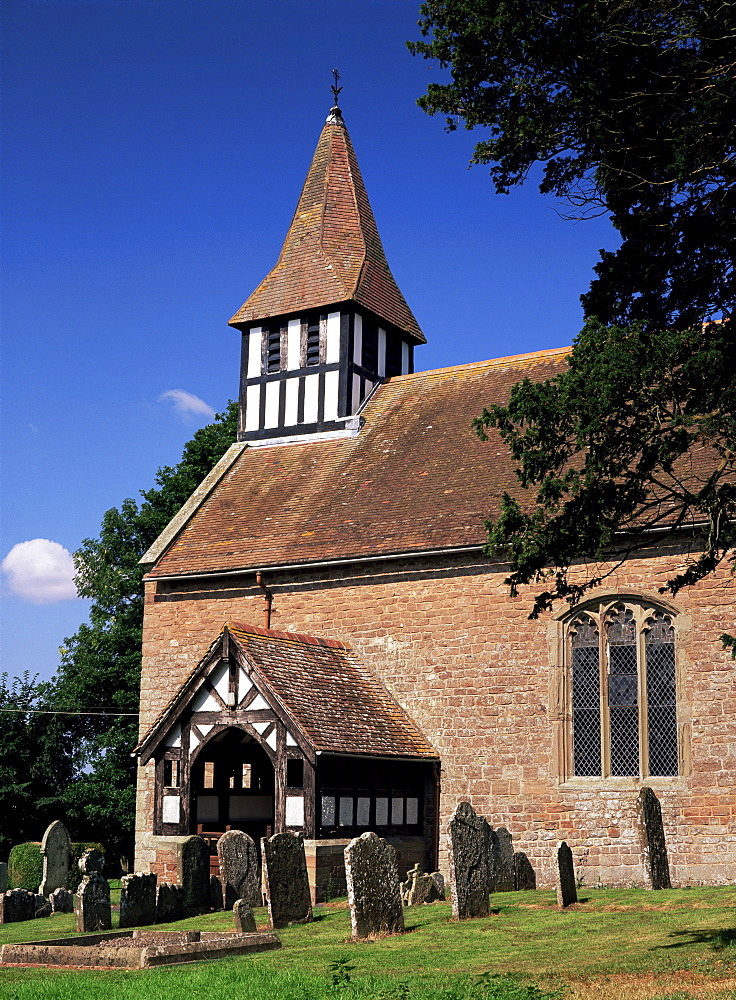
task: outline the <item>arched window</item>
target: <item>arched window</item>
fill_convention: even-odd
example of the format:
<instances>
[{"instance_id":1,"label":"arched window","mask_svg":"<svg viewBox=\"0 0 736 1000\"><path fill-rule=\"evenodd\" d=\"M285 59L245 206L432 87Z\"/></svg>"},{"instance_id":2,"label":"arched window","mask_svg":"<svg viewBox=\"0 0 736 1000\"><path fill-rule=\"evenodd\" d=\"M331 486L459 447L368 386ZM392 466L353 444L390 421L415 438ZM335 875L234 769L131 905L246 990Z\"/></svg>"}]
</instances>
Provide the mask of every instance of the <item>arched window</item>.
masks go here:
<instances>
[{"instance_id":1,"label":"arched window","mask_svg":"<svg viewBox=\"0 0 736 1000\"><path fill-rule=\"evenodd\" d=\"M571 741L572 774L576 776L671 776L679 774L676 701L675 632L671 616L656 607L627 601L608 601L578 612L568 623L567 642L570 677L572 726Z\"/></svg>"}]
</instances>

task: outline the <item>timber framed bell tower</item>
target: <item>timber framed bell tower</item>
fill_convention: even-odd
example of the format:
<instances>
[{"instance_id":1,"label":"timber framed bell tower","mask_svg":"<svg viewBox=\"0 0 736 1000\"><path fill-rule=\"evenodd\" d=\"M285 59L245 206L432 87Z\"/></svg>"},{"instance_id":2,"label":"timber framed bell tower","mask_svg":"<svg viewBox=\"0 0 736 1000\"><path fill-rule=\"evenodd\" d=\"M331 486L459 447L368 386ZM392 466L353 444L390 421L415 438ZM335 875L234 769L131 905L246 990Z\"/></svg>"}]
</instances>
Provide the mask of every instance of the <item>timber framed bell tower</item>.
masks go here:
<instances>
[{"instance_id":1,"label":"timber framed bell tower","mask_svg":"<svg viewBox=\"0 0 736 1000\"><path fill-rule=\"evenodd\" d=\"M329 112L277 263L228 323L242 332L238 438L242 441L260 441L312 434L351 434L350 422L376 383L390 376L412 373L414 345L427 342L391 273L342 113L336 102Z\"/></svg>"}]
</instances>

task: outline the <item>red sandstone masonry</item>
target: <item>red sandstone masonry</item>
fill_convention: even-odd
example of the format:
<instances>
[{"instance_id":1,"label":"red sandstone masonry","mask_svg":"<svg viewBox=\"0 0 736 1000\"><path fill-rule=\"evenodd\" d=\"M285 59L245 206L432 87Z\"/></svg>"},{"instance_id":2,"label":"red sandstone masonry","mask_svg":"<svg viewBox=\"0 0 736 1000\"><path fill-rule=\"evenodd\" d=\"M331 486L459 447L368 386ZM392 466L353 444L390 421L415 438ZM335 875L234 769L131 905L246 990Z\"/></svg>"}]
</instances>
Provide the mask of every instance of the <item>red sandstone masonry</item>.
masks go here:
<instances>
[{"instance_id":1,"label":"red sandstone masonry","mask_svg":"<svg viewBox=\"0 0 736 1000\"><path fill-rule=\"evenodd\" d=\"M530 595L511 600L503 583L504 571L468 556L369 564L330 571L267 574L267 584L274 594L273 628L348 642L423 730L442 756L442 831L456 803L465 798L494 825L510 828L516 849L526 851L538 874L539 885L553 884L552 857L556 840L566 839L584 865L587 884L642 881L643 871L635 822L635 801L641 782L634 779L579 779L560 784L556 768L550 714L550 652L547 621L528 621ZM720 633L733 628L733 580L725 571L680 594L673 603L693 623L685 642L688 664L680 705L681 718L692 720L691 772L676 779L648 778L661 802L674 882L731 880L736 866L736 802L732 790L736 785L736 693L731 682L732 663L717 641ZM147 583L142 690L142 733L146 730L228 621L261 624L263 611L262 594L250 579L236 583L248 596L227 596L234 581L202 582L208 596L179 593L176 601L154 602L155 583ZM680 552L637 557L611 576L606 593L617 590L653 597L682 559ZM157 847L146 834L152 827L153 773L141 768L137 869L158 865Z\"/></svg>"}]
</instances>

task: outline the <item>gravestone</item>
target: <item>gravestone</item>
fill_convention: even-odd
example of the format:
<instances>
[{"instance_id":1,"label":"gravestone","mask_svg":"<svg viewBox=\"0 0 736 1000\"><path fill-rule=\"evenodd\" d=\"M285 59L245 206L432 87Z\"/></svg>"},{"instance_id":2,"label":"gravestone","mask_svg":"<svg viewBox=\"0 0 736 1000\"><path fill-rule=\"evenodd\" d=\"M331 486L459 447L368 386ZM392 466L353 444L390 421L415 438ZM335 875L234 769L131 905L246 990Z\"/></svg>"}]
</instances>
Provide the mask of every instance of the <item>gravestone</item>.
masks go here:
<instances>
[{"instance_id":1,"label":"gravestone","mask_svg":"<svg viewBox=\"0 0 736 1000\"><path fill-rule=\"evenodd\" d=\"M305 923L312 920L311 896L307 873L303 839L300 833L283 832L262 841L265 883L272 929L285 927L292 923Z\"/></svg>"},{"instance_id":2,"label":"gravestone","mask_svg":"<svg viewBox=\"0 0 736 1000\"><path fill-rule=\"evenodd\" d=\"M435 884L437 892L437 898L443 902L446 898L445 877L438 871L437 871L430 874Z\"/></svg>"},{"instance_id":3,"label":"gravestone","mask_svg":"<svg viewBox=\"0 0 736 1000\"><path fill-rule=\"evenodd\" d=\"M7 892L8 868L7 861L0 864L0 894Z\"/></svg>"},{"instance_id":4,"label":"gravestone","mask_svg":"<svg viewBox=\"0 0 736 1000\"><path fill-rule=\"evenodd\" d=\"M353 939L360 939L404 932L404 921L395 850L392 845L372 832L367 832L349 842L344 852L346 876Z\"/></svg>"},{"instance_id":5,"label":"gravestone","mask_svg":"<svg viewBox=\"0 0 736 1000\"><path fill-rule=\"evenodd\" d=\"M49 901L51 905L53 913L72 913L74 909L74 901L72 892L63 888L58 888L49 895Z\"/></svg>"},{"instance_id":6,"label":"gravestone","mask_svg":"<svg viewBox=\"0 0 736 1000\"><path fill-rule=\"evenodd\" d=\"M111 911L109 886L102 874L104 866L104 856L99 850L90 850L85 853L78 863L83 876L77 891L76 923L78 932L91 932L111 929Z\"/></svg>"},{"instance_id":7,"label":"gravestone","mask_svg":"<svg viewBox=\"0 0 736 1000\"><path fill-rule=\"evenodd\" d=\"M514 891L515 883L514 854L511 835L507 828L500 827L492 831L493 866L495 875L495 892L507 892Z\"/></svg>"},{"instance_id":8,"label":"gravestone","mask_svg":"<svg viewBox=\"0 0 736 1000\"><path fill-rule=\"evenodd\" d=\"M33 919L35 915L35 894L23 889L12 889L0 895L0 923L18 922Z\"/></svg>"},{"instance_id":9,"label":"gravestone","mask_svg":"<svg viewBox=\"0 0 736 1000\"><path fill-rule=\"evenodd\" d=\"M212 910L218 912L224 910L224 887L221 879L218 875L210 874L210 905Z\"/></svg>"},{"instance_id":10,"label":"gravestone","mask_svg":"<svg viewBox=\"0 0 736 1000\"><path fill-rule=\"evenodd\" d=\"M50 902L46 897L39 893L34 895L34 917L37 918L49 917L52 913L52 906Z\"/></svg>"},{"instance_id":11,"label":"gravestone","mask_svg":"<svg viewBox=\"0 0 736 1000\"><path fill-rule=\"evenodd\" d=\"M557 900L559 905L563 910L577 901L577 891L572 852L565 841L558 843L557 853L558 873Z\"/></svg>"},{"instance_id":12,"label":"gravestone","mask_svg":"<svg viewBox=\"0 0 736 1000\"><path fill-rule=\"evenodd\" d=\"M497 860L496 835L492 827L486 822L483 829L484 835L484 851L486 859L487 877L487 887L489 895L496 891L496 868Z\"/></svg>"},{"instance_id":13,"label":"gravestone","mask_svg":"<svg viewBox=\"0 0 736 1000\"><path fill-rule=\"evenodd\" d=\"M515 887L516 891L531 890L536 890L536 876L533 868L528 858L524 852L515 852L513 856L514 863Z\"/></svg>"},{"instance_id":14,"label":"gravestone","mask_svg":"<svg viewBox=\"0 0 736 1000\"><path fill-rule=\"evenodd\" d=\"M469 802L462 802L457 805L449 824L449 844L450 876L453 916L458 919L489 916L488 886L489 882L487 852L488 836L486 819L476 815Z\"/></svg>"},{"instance_id":15,"label":"gravestone","mask_svg":"<svg viewBox=\"0 0 736 1000\"><path fill-rule=\"evenodd\" d=\"M407 880L402 886L402 900L404 905L411 906L434 902L440 898L437 885L432 875L423 873L420 865L416 864L407 874Z\"/></svg>"},{"instance_id":16,"label":"gravestone","mask_svg":"<svg viewBox=\"0 0 736 1000\"><path fill-rule=\"evenodd\" d=\"M237 899L246 899L254 906L262 905L261 878L261 868L256 844L251 837L241 831L231 829L218 839L217 845L220 873L224 888L224 901L226 910L231 908Z\"/></svg>"},{"instance_id":17,"label":"gravestone","mask_svg":"<svg viewBox=\"0 0 736 1000\"><path fill-rule=\"evenodd\" d=\"M640 790L637 802L637 814L640 838L646 874L651 888L657 890L671 888L668 858L660 804L654 791L649 787L645 787Z\"/></svg>"},{"instance_id":18,"label":"gravestone","mask_svg":"<svg viewBox=\"0 0 736 1000\"><path fill-rule=\"evenodd\" d=\"M208 844L200 837L193 835L179 843L177 854L178 880L183 889L182 911L184 918L210 912L210 861Z\"/></svg>"},{"instance_id":19,"label":"gravestone","mask_svg":"<svg viewBox=\"0 0 736 1000\"><path fill-rule=\"evenodd\" d=\"M183 918L183 886L169 883L159 883L156 888L156 923L171 923Z\"/></svg>"},{"instance_id":20,"label":"gravestone","mask_svg":"<svg viewBox=\"0 0 736 1000\"><path fill-rule=\"evenodd\" d=\"M233 907L234 927L237 932L246 933L254 933L257 929L252 907L249 901L245 899L239 899L234 903Z\"/></svg>"},{"instance_id":21,"label":"gravestone","mask_svg":"<svg viewBox=\"0 0 736 1000\"><path fill-rule=\"evenodd\" d=\"M66 888L69 874L69 866L72 855L70 837L63 823L57 820L49 825L45 832L41 844L41 849L43 860L43 878L38 892L47 897L57 888Z\"/></svg>"},{"instance_id":22,"label":"gravestone","mask_svg":"<svg viewBox=\"0 0 736 1000\"><path fill-rule=\"evenodd\" d=\"M156 922L156 900L157 878L156 873L134 873L123 877L121 882L119 927L145 926Z\"/></svg>"}]
</instances>

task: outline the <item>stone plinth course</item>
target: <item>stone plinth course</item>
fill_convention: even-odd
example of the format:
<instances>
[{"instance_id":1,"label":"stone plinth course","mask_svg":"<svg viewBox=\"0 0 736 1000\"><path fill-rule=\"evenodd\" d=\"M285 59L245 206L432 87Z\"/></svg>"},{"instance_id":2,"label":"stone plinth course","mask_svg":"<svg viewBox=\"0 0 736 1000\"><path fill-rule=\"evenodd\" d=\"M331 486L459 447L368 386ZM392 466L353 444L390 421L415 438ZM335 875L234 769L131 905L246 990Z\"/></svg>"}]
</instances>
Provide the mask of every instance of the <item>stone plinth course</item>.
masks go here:
<instances>
[{"instance_id":1,"label":"stone plinth course","mask_svg":"<svg viewBox=\"0 0 736 1000\"><path fill-rule=\"evenodd\" d=\"M178 882L183 888L182 910L184 918L209 912L211 906L210 869L209 847L201 837L194 835L187 838L179 844L177 854Z\"/></svg>"},{"instance_id":2,"label":"stone plinth course","mask_svg":"<svg viewBox=\"0 0 736 1000\"><path fill-rule=\"evenodd\" d=\"M557 889L557 900L560 907L564 909L577 902L577 891L572 852L565 841L558 843L557 852L558 882Z\"/></svg>"},{"instance_id":3,"label":"stone plinth course","mask_svg":"<svg viewBox=\"0 0 736 1000\"><path fill-rule=\"evenodd\" d=\"M262 848L266 889L271 926L275 929L287 926L292 923L304 923L313 920L311 894L307 873L303 839L301 834L286 832L277 834L269 839L262 840Z\"/></svg>"},{"instance_id":4,"label":"stone plinth course","mask_svg":"<svg viewBox=\"0 0 736 1000\"><path fill-rule=\"evenodd\" d=\"M461 801L456 808L448 825L449 839L450 877L453 916L458 919L489 916L489 871L487 847L489 842L488 823L484 818L476 815L470 803Z\"/></svg>"},{"instance_id":5,"label":"stone plinth course","mask_svg":"<svg viewBox=\"0 0 736 1000\"><path fill-rule=\"evenodd\" d=\"M43 861L43 878L38 892L47 897L57 888L66 888L69 875L70 861L72 857L71 844L71 839L65 826L62 822L57 820L49 825L44 834L41 844L41 850Z\"/></svg>"},{"instance_id":6,"label":"stone plinth course","mask_svg":"<svg viewBox=\"0 0 736 1000\"><path fill-rule=\"evenodd\" d=\"M109 933L20 944L5 944L0 951L0 965L26 964L98 967L144 968L272 950L281 946L277 936L270 933L205 932L194 931L176 932L159 932L146 930Z\"/></svg>"},{"instance_id":7,"label":"stone plinth course","mask_svg":"<svg viewBox=\"0 0 736 1000\"><path fill-rule=\"evenodd\" d=\"M0 923L20 922L35 918L35 894L24 889L12 889L0 895Z\"/></svg>"},{"instance_id":8,"label":"stone plinth course","mask_svg":"<svg viewBox=\"0 0 736 1000\"><path fill-rule=\"evenodd\" d=\"M400 933L404 931L403 909L396 860L396 852L392 845L372 832L367 832L349 842L345 850L345 865L353 939L362 939Z\"/></svg>"},{"instance_id":9,"label":"stone plinth course","mask_svg":"<svg viewBox=\"0 0 736 1000\"><path fill-rule=\"evenodd\" d=\"M242 933L254 933L257 929L252 907L249 901L245 899L238 899L233 906L233 914L235 930Z\"/></svg>"},{"instance_id":10,"label":"stone plinth course","mask_svg":"<svg viewBox=\"0 0 736 1000\"><path fill-rule=\"evenodd\" d=\"M242 831L230 830L220 837L217 843L220 875L224 889L224 907L230 909L238 899L246 899L254 906L260 906L262 902L261 879L261 867L256 844L252 838Z\"/></svg>"},{"instance_id":11,"label":"stone plinth course","mask_svg":"<svg viewBox=\"0 0 736 1000\"><path fill-rule=\"evenodd\" d=\"M119 927L134 927L152 924L156 922L156 903L157 875L152 873L134 873L123 877L121 882Z\"/></svg>"},{"instance_id":12,"label":"stone plinth course","mask_svg":"<svg viewBox=\"0 0 736 1000\"><path fill-rule=\"evenodd\" d=\"M645 871L651 888L657 890L671 888L668 858L660 802L651 787L645 787L640 790L637 802L637 814Z\"/></svg>"},{"instance_id":13,"label":"stone plinth course","mask_svg":"<svg viewBox=\"0 0 736 1000\"><path fill-rule=\"evenodd\" d=\"M77 891L77 905L76 909L77 929L80 932L107 930L111 928L111 911L109 886L102 874L104 867L104 856L99 850L92 850L85 853L78 863L83 876Z\"/></svg>"},{"instance_id":14,"label":"stone plinth course","mask_svg":"<svg viewBox=\"0 0 736 1000\"><path fill-rule=\"evenodd\" d=\"M156 888L156 923L168 923L183 919L183 887L177 884L167 883L159 883Z\"/></svg>"}]
</instances>

